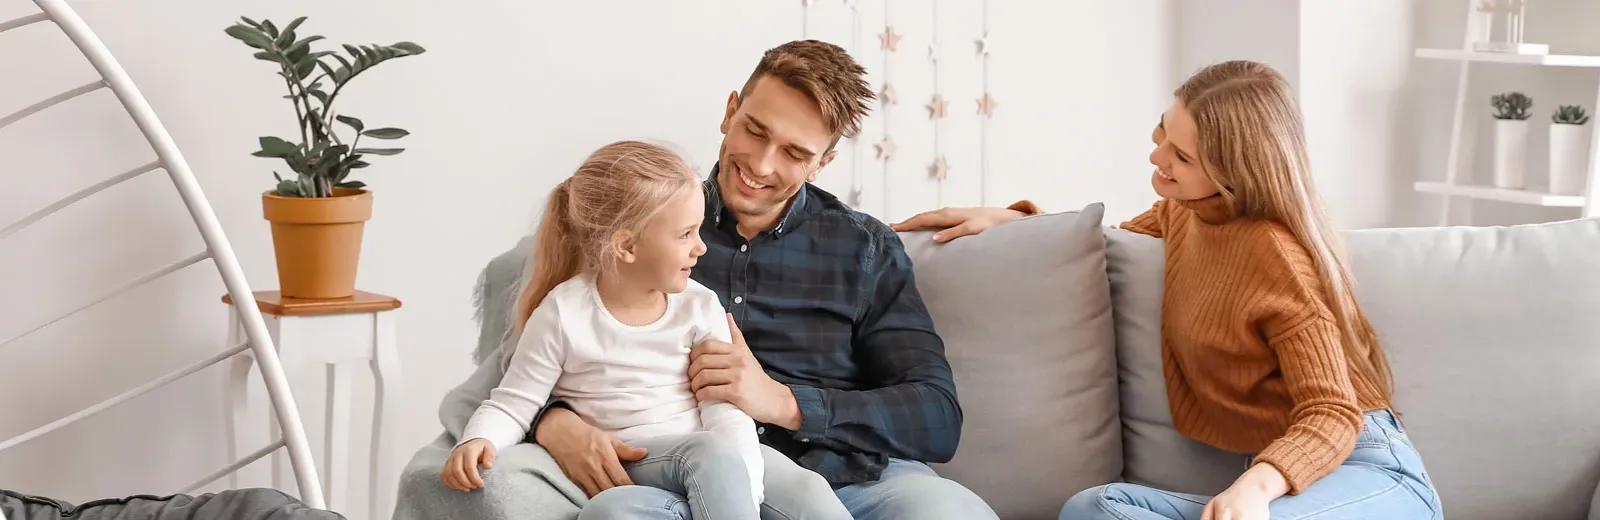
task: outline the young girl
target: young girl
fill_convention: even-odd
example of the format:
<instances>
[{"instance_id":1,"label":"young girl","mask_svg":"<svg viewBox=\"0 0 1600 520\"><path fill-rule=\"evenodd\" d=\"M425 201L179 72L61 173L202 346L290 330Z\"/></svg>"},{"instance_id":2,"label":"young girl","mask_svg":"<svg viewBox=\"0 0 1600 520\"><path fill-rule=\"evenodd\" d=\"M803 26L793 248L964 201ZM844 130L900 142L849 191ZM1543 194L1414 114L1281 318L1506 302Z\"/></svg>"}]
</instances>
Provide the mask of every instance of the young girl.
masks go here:
<instances>
[{"instance_id":1,"label":"young girl","mask_svg":"<svg viewBox=\"0 0 1600 520\"><path fill-rule=\"evenodd\" d=\"M1148 211L1123 224L1124 229L1164 239L1166 251L1162 344L1168 396L1175 425L1183 434L1221 449L1252 454L1250 466L1230 487L1215 497L1187 495L1122 483L1088 489L1069 499L1060 514L1062 520L1114 519L1259 520L1283 518L1352 519L1441 519L1440 499L1402 425L1391 411L1391 377L1385 356L1354 295L1350 271L1337 232L1323 211L1314 190L1296 101L1280 74L1259 63L1233 60L1200 70L1175 92L1175 101L1154 131L1152 185L1161 199ZM1024 201L1009 208L949 209L920 215L895 226L902 230L926 225L958 228L940 231L940 242L1039 210Z\"/></svg>"},{"instance_id":2,"label":"young girl","mask_svg":"<svg viewBox=\"0 0 1600 520\"><path fill-rule=\"evenodd\" d=\"M636 142L617 142L595 151L571 177L554 189L538 231L532 278L517 300L520 335L500 384L472 417L440 475L450 487L467 492L482 485L478 467L490 467L496 452L524 440L535 417L551 397L560 397L591 424L648 453L644 459L627 464L628 477L636 483L685 494L694 518L756 519L763 496L763 461L753 420L728 402L696 402L687 375L689 348L707 338L731 342L729 321L715 293L690 279L689 273L705 250L698 233L704 214L704 195L696 175L676 154L657 146ZM585 517L604 514L585 510Z\"/></svg>"}]
</instances>

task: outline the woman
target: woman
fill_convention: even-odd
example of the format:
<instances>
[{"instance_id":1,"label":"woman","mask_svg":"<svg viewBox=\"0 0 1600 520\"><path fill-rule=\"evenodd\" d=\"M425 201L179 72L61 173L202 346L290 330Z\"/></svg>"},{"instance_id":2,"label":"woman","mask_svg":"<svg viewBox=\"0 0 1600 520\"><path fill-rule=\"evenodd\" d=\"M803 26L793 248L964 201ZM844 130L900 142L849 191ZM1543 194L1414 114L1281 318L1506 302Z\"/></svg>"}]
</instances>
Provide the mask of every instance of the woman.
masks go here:
<instances>
[{"instance_id":1,"label":"woman","mask_svg":"<svg viewBox=\"0 0 1600 520\"><path fill-rule=\"evenodd\" d=\"M1351 275L1335 229L1322 211L1309 170L1300 115L1288 85L1275 70L1255 62L1231 61L1204 68L1182 85L1154 133L1152 186L1161 199L1122 228L1164 239L1166 255L1162 340L1167 389L1175 425L1182 434L1221 449L1252 454L1250 467L1221 494L1211 497L1181 494L1130 484L1111 484L1082 491L1065 503L1060 519L1168 519L1245 520L1292 518L1342 519L1349 518L1441 519L1441 504L1421 459L1392 410L1391 376L1386 358L1353 293ZM1025 200L1008 208L950 208L912 217L894 228L944 227L934 239L942 242L1039 211Z\"/></svg>"}]
</instances>

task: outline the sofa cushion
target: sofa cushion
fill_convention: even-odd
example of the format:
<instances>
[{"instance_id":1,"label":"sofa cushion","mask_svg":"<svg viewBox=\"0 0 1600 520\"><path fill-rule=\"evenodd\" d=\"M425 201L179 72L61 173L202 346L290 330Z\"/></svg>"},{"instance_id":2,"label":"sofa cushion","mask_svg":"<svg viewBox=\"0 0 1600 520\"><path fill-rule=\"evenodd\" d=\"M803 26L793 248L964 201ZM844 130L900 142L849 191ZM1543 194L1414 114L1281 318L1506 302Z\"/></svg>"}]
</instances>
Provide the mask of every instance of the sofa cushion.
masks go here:
<instances>
[{"instance_id":1,"label":"sofa cushion","mask_svg":"<svg viewBox=\"0 0 1600 520\"><path fill-rule=\"evenodd\" d=\"M1534 517L1553 520L1589 518L1590 503L1600 477L1600 287L1600 219L1504 227L1365 230L1347 234L1360 299L1379 333L1395 373L1398 412L1440 493L1449 518L1462 520Z\"/></svg>"},{"instance_id":2,"label":"sofa cushion","mask_svg":"<svg viewBox=\"0 0 1600 520\"><path fill-rule=\"evenodd\" d=\"M923 296L952 363L964 417L963 436L955 459L934 469L981 495L1003 519L1055 519L1066 500L1079 490L1118 480L1122 467L1114 343L1101 225L1104 207L1096 203L1079 211L1030 217L943 244L932 244L930 232L902 233Z\"/></svg>"},{"instance_id":3,"label":"sofa cushion","mask_svg":"<svg viewBox=\"0 0 1600 520\"><path fill-rule=\"evenodd\" d=\"M1177 492L1213 495L1225 489L1245 468L1247 456L1223 451L1184 436L1176 430L1171 416L1162 367L1161 336L1162 301L1165 270L1164 242L1158 238L1114 228L1105 230L1107 241L1108 273L1114 310L1121 403L1121 416L1125 457L1123 478L1128 482Z\"/></svg>"}]
</instances>

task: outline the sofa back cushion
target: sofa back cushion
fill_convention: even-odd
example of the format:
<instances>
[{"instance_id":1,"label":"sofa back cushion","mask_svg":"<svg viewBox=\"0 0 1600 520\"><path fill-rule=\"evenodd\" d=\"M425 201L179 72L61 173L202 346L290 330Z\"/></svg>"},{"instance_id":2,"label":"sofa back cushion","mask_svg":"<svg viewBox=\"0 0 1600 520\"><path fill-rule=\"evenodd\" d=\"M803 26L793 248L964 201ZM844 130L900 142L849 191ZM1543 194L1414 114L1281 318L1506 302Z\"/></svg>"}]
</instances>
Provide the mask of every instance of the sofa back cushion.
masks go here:
<instances>
[{"instance_id":1,"label":"sofa back cushion","mask_svg":"<svg viewBox=\"0 0 1600 520\"><path fill-rule=\"evenodd\" d=\"M1347 234L1361 302L1379 332L1395 374L1397 408L1442 497L1449 518L1463 520L1532 517L1553 520L1585 520L1600 476L1600 219L1505 227L1365 230Z\"/></svg>"},{"instance_id":2,"label":"sofa back cushion","mask_svg":"<svg viewBox=\"0 0 1600 520\"><path fill-rule=\"evenodd\" d=\"M963 436L955 459L934 469L981 495L1003 519L1055 519L1066 500L1080 490L1117 480L1122 469L1115 352L1101 223L1104 206L1095 204L1078 211L1027 218L944 244L932 244L930 232L902 233L915 270L917 284L944 343L953 368L964 416Z\"/></svg>"},{"instance_id":3,"label":"sofa back cushion","mask_svg":"<svg viewBox=\"0 0 1600 520\"><path fill-rule=\"evenodd\" d=\"M1346 232L1360 302L1377 329L1395 375L1397 409L1441 496L1449 518L1467 520L1525 517L1534 503L1538 518L1556 520L1600 519L1600 511L1589 513L1600 483L1600 334L1600 219L1505 227L1379 229ZM1173 490L1209 494L1222 490L1243 470L1244 458L1194 442L1173 431L1162 378L1159 339L1163 244L1159 240L1119 230L1108 230L1108 270L1116 313L1127 481Z\"/></svg>"},{"instance_id":4,"label":"sofa back cushion","mask_svg":"<svg viewBox=\"0 0 1600 520\"><path fill-rule=\"evenodd\" d=\"M1160 239L1119 229L1106 229L1108 276L1112 295L1121 401L1121 415L1125 456L1123 477L1128 482L1177 492L1211 495L1221 492L1245 469L1247 456L1222 451L1184 436L1176 430L1171 416L1162 366L1161 335L1162 302L1165 270L1164 242Z\"/></svg>"}]
</instances>

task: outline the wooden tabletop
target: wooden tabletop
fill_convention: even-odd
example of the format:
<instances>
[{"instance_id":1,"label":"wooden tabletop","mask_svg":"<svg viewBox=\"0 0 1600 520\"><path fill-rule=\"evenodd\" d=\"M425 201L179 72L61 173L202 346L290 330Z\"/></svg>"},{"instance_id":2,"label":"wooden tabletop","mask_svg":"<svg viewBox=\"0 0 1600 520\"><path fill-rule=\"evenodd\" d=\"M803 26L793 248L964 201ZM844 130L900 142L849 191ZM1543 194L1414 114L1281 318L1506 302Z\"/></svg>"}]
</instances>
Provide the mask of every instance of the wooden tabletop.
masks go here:
<instances>
[{"instance_id":1,"label":"wooden tabletop","mask_svg":"<svg viewBox=\"0 0 1600 520\"><path fill-rule=\"evenodd\" d=\"M282 297L280 291L258 291L254 293L258 306L263 313L276 316L311 316L378 312L396 309L401 306L401 302L394 297L357 290L353 296L345 298L321 299L299 299ZM225 293L222 298L223 303L232 305L231 295Z\"/></svg>"}]
</instances>

